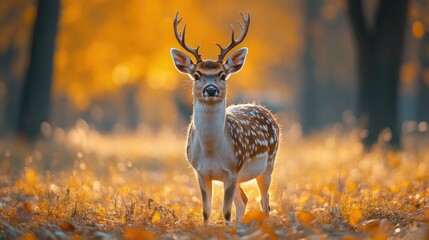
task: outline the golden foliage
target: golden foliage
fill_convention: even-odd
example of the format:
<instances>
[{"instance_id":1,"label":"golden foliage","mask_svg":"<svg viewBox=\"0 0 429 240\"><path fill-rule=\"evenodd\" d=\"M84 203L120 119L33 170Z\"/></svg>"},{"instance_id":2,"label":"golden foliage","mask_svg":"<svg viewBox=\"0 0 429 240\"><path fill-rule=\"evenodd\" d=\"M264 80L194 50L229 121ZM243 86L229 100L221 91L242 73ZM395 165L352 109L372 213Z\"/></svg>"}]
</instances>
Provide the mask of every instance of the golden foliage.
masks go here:
<instances>
[{"instance_id":1,"label":"golden foliage","mask_svg":"<svg viewBox=\"0 0 429 240\"><path fill-rule=\"evenodd\" d=\"M152 221L151 219L152 223L159 223L161 220L161 215L157 212L156 211L152 217Z\"/></svg>"},{"instance_id":2,"label":"golden foliage","mask_svg":"<svg viewBox=\"0 0 429 240\"><path fill-rule=\"evenodd\" d=\"M252 221L255 221L260 224L260 223L268 217L268 214L265 213L259 210L249 210L245 215L243 221L243 223L248 224Z\"/></svg>"},{"instance_id":3,"label":"golden foliage","mask_svg":"<svg viewBox=\"0 0 429 240\"><path fill-rule=\"evenodd\" d=\"M355 226L359 223L360 223L363 217L363 215L359 207L357 206L353 206L350 211L349 216L349 221L350 225Z\"/></svg>"},{"instance_id":4,"label":"golden foliage","mask_svg":"<svg viewBox=\"0 0 429 240\"><path fill-rule=\"evenodd\" d=\"M424 36L425 32L425 28L424 24L420 21L416 21L412 23L412 32L414 37L418 39L420 39Z\"/></svg>"},{"instance_id":5,"label":"golden foliage","mask_svg":"<svg viewBox=\"0 0 429 240\"><path fill-rule=\"evenodd\" d=\"M201 53L205 59L216 58L218 49L212 42L220 42L223 46L230 38L229 24L239 18L239 11L251 10L252 15L252 26L244 45L250 47L250 54L240 78L247 80L236 82L237 89L252 87L257 90L258 84L266 84L269 78L262 82L257 80L265 78L272 66L285 66L297 68L297 60L302 47L299 31L301 16L294 10L299 8L301 4L286 4L282 1L272 0L268 5L255 2L210 2L210 9L201 4L196 4L189 1L182 2L170 1L163 2L143 0L123 1L106 1L90 0L83 3L79 1L65 0L62 4L62 10L55 57L55 78L54 87L56 96L65 95L81 110L87 109L91 100L116 93L126 84L140 87L144 94L152 95L154 91L171 91L181 86L181 82L184 77L176 73L169 52L170 47L179 48L173 34L172 22L177 10L184 16L184 21L188 23L187 40L191 46L201 45ZM281 31L274 31L266 25L281 27ZM222 17L217 13L222 10Z\"/></svg>"},{"instance_id":6,"label":"golden foliage","mask_svg":"<svg viewBox=\"0 0 429 240\"><path fill-rule=\"evenodd\" d=\"M25 234L21 235L19 239L22 240L35 240L37 239L34 234L35 233L30 232L26 232L28 233L23 233Z\"/></svg>"},{"instance_id":7,"label":"golden foliage","mask_svg":"<svg viewBox=\"0 0 429 240\"><path fill-rule=\"evenodd\" d=\"M129 228L125 229L123 237L127 240L155 240L159 238L157 237L156 236L156 235L148 231L143 229L133 228Z\"/></svg>"},{"instance_id":8,"label":"golden foliage","mask_svg":"<svg viewBox=\"0 0 429 240\"><path fill-rule=\"evenodd\" d=\"M297 220L302 223L309 224L311 224L316 218L312 213L305 211L301 211L296 214L296 216Z\"/></svg>"},{"instance_id":9,"label":"golden foliage","mask_svg":"<svg viewBox=\"0 0 429 240\"><path fill-rule=\"evenodd\" d=\"M67 221L60 221L58 225L59 225L59 226L62 230L67 232L72 231L73 231L77 228L74 225Z\"/></svg>"},{"instance_id":10,"label":"golden foliage","mask_svg":"<svg viewBox=\"0 0 429 240\"><path fill-rule=\"evenodd\" d=\"M428 177L429 160L426 147L417 146L418 153L410 151L392 152L379 147L367 153L363 152L355 132L336 136L322 134L306 140L292 140L286 137L275 166L270 196L272 209L269 216L259 210L259 194L254 182L241 184L249 199L248 206L243 222L226 227L219 211L222 204L222 184L214 184L212 225L204 225L202 218L200 192L192 171L182 157L183 140L173 132L156 133L130 136L123 134L107 136L100 135L81 122L78 127L67 132L74 141L63 145L39 142L37 151L32 150L30 154L20 153L0 142L0 149L10 149L6 158L0 161L8 161L11 156L25 161L25 168L13 170L15 160L1 166L10 166L6 169L0 167L0 237L11 238L51 237L54 233L73 239L99 238L138 239L202 238L225 239L235 238L252 239L331 239L377 239L402 238L409 234L417 239L425 237L429 215L427 202L429 194ZM57 162L53 170L45 171L37 162L50 157L53 149L65 156L63 162ZM14 177L10 175L11 170L18 172ZM335 138L326 145L327 138Z\"/></svg>"}]
</instances>

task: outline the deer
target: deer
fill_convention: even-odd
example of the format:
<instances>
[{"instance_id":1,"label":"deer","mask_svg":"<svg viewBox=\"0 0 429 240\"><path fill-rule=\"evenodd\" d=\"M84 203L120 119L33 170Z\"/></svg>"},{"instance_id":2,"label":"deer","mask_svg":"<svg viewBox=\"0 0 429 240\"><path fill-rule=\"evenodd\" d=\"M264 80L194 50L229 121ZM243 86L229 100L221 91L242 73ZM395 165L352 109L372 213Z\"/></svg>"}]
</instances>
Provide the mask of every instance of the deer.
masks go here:
<instances>
[{"instance_id":1,"label":"deer","mask_svg":"<svg viewBox=\"0 0 429 240\"><path fill-rule=\"evenodd\" d=\"M236 222L242 222L248 199L240 184L255 179L261 196L260 205L263 212L269 214L270 208L269 189L276 156L279 145L280 128L274 115L263 106L252 103L226 106L227 81L231 75L240 71L244 65L248 51L245 46L231 54L225 62L224 59L228 53L245 39L250 26L250 12L247 12L247 18L240 12L244 24L239 22L241 29L240 36L236 40L233 24L231 42L224 48L218 43L214 43L221 49L217 60L203 60L198 52L200 46L193 48L185 43L186 23L180 33L178 30L178 26L182 19L177 11L173 24L175 37L181 46L195 57L195 64L186 53L174 48L169 49L177 72L188 75L192 81L193 107L193 112L187 133L186 144L186 158L194 169L201 193L203 209L204 224L208 224L211 215L212 193L212 181L222 181L224 190L222 209L223 217L227 225L231 225L231 216L232 202L236 209Z\"/></svg>"}]
</instances>

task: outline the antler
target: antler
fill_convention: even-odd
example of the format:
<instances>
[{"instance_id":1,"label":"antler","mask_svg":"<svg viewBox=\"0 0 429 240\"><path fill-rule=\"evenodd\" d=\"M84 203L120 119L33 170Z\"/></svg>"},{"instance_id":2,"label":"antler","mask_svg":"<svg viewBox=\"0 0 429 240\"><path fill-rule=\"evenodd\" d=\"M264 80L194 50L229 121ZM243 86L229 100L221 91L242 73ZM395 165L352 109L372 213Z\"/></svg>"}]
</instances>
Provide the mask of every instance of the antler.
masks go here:
<instances>
[{"instance_id":1,"label":"antler","mask_svg":"<svg viewBox=\"0 0 429 240\"><path fill-rule=\"evenodd\" d=\"M243 41L247 34L249 28L250 22L250 14L248 10L247 19L243 16L242 12L239 13L242 17L244 22L244 27L238 20L237 22L239 23L242 30L240 35L238 39L236 41L235 38L235 34L234 27L235 26L231 25L232 29L232 33L231 42L226 48L224 48L218 43L214 43L220 48L221 52L219 56L218 54L218 59L217 61L222 63L224 58L228 52Z\"/></svg>"},{"instance_id":2,"label":"antler","mask_svg":"<svg viewBox=\"0 0 429 240\"><path fill-rule=\"evenodd\" d=\"M184 24L183 31L184 32L178 32L178 30L177 28L182 19L182 17L181 16L179 20L178 17L179 12L177 11L175 18L173 23L174 27L175 36L178 41L183 48L194 55L196 59L197 63L202 61L201 56L198 52L200 46L198 46L194 49L195 48L192 48L185 43L185 38L186 24Z\"/></svg>"}]
</instances>

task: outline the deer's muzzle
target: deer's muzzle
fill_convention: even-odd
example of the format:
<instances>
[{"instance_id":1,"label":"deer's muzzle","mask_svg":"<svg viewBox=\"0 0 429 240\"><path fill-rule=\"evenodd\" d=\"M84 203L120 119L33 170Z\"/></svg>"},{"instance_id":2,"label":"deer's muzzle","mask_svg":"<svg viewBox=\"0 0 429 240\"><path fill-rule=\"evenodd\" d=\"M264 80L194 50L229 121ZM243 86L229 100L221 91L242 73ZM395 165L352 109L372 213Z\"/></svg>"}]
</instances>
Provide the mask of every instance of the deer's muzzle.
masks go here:
<instances>
[{"instance_id":1,"label":"deer's muzzle","mask_svg":"<svg viewBox=\"0 0 429 240\"><path fill-rule=\"evenodd\" d=\"M219 95L219 89L214 85L210 85L206 86L203 90L203 93L204 97L218 97Z\"/></svg>"}]
</instances>

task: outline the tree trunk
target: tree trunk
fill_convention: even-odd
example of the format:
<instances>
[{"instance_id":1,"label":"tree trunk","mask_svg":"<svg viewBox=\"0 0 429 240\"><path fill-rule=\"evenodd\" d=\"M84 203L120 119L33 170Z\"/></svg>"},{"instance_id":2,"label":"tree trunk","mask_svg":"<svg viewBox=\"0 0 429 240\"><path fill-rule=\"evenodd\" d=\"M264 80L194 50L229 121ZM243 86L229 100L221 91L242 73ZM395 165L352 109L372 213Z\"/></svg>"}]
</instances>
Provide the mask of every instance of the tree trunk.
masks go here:
<instances>
[{"instance_id":1,"label":"tree trunk","mask_svg":"<svg viewBox=\"0 0 429 240\"><path fill-rule=\"evenodd\" d=\"M317 86L316 78L314 73L315 63L314 56L315 48L314 44L315 38L315 27L314 25L317 21L322 1L314 1L308 0L304 2L305 16L305 25L304 29L305 33L305 44L302 62L303 66L303 75L301 87L301 100L302 104L301 111L301 121L304 135L308 135L313 130L318 127L318 123L316 114L317 110L316 90Z\"/></svg>"},{"instance_id":2,"label":"tree trunk","mask_svg":"<svg viewBox=\"0 0 429 240\"><path fill-rule=\"evenodd\" d=\"M40 135L40 127L41 123L48 120L50 107L50 101L52 80L53 64L53 60L55 48L55 38L57 30L57 26L59 17L60 5L59 0L39 0L37 6L37 15L34 28L31 51L31 55L27 74L24 83L20 111L18 129L18 133L29 140L36 140Z\"/></svg>"},{"instance_id":3,"label":"tree trunk","mask_svg":"<svg viewBox=\"0 0 429 240\"><path fill-rule=\"evenodd\" d=\"M365 24L362 2L357 0L348 0L348 9L352 27L356 42L357 47L358 67L358 116L360 120L360 127L368 131L367 137L362 141L367 149L377 142L380 133L387 128L391 130L391 138L388 142L394 148L400 148L400 128L398 120L398 103L399 77L406 25L408 0L380 0L377 12L376 13L374 27L370 29Z\"/></svg>"},{"instance_id":4,"label":"tree trunk","mask_svg":"<svg viewBox=\"0 0 429 240\"><path fill-rule=\"evenodd\" d=\"M429 122L429 105L428 107L429 101L429 33L426 31L423 38L422 47L422 51L420 51L421 66L421 70L420 77L418 80L417 105L417 116L416 120L420 122L423 121Z\"/></svg>"},{"instance_id":5,"label":"tree trunk","mask_svg":"<svg viewBox=\"0 0 429 240\"><path fill-rule=\"evenodd\" d=\"M0 135L7 135L15 133L17 128L17 121L19 105L19 99L21 86L20 82L15 75L10 73L10 69L12 68L13 58L16 53L16 49L12 46L9 46L4 54L0 54L0 71L5 79L3 87L5 87L5 92L2 100L4 105L1 112L2 116L0 130Z\"/></svg>"},{"instance_id":6,"label":"tree trunk","mask_svg":"<svg viewBox=\"0 0 429 240\"><path fill-rule=\"evenodd\" d=\"M126 113L127 117L126 121L126 125L128 129L133 131L137 130L138 126L139 120L138 106L136 101L138 92L138 90L137 86L133 85L125 85L124 88Z\"/></svg>"}]
</instances>

